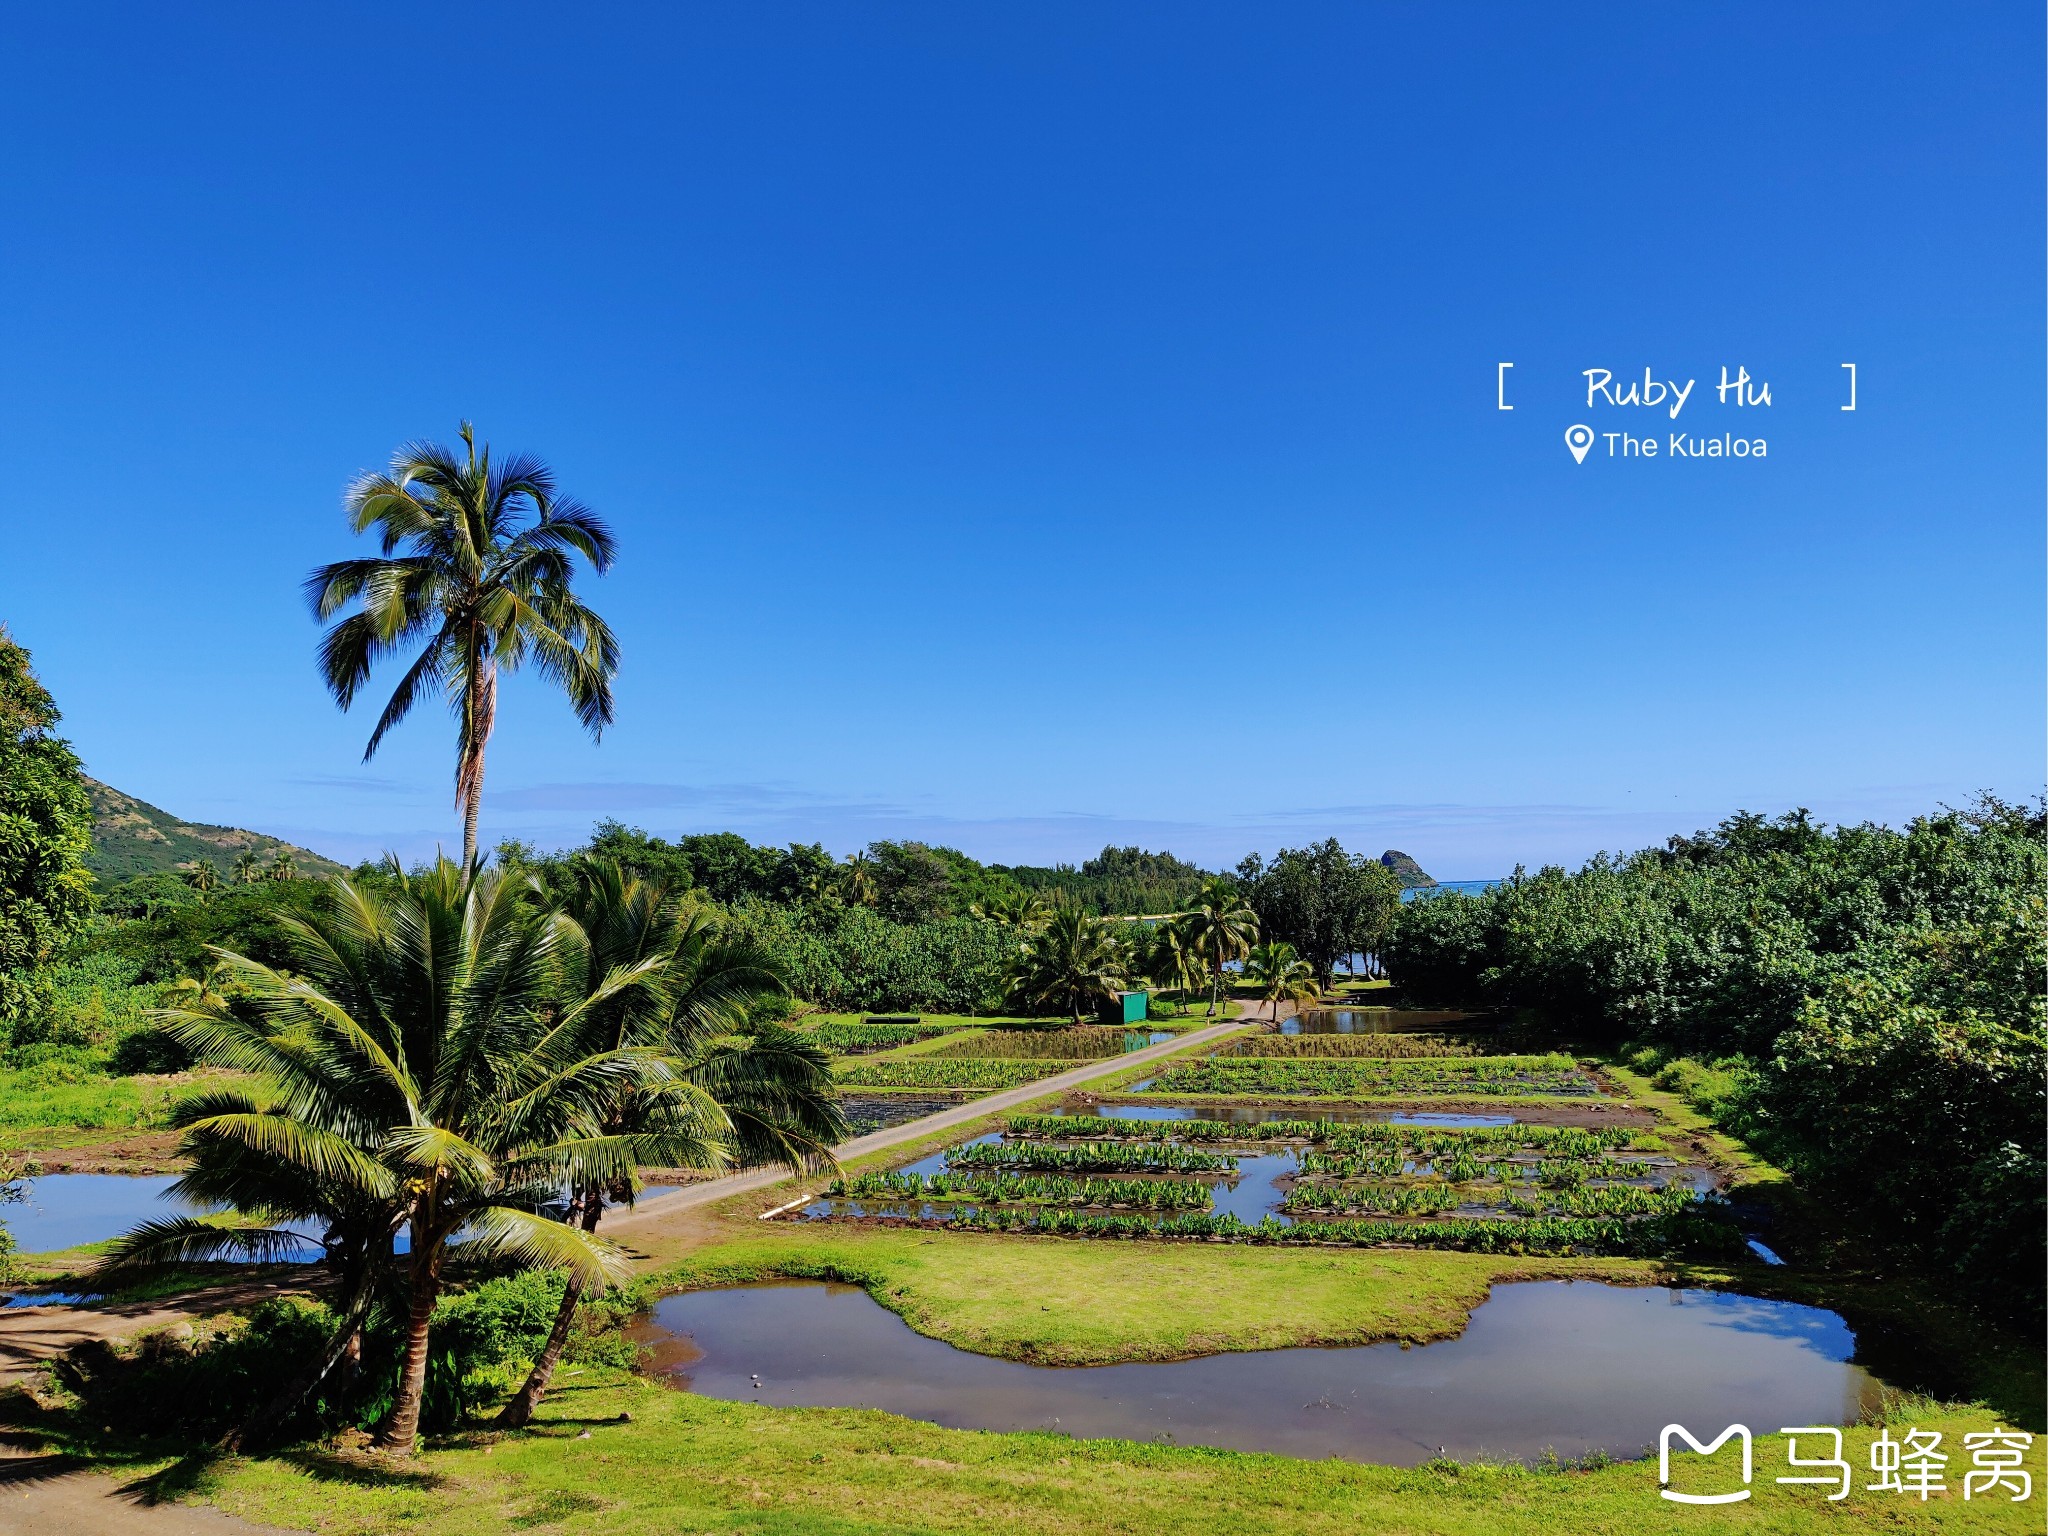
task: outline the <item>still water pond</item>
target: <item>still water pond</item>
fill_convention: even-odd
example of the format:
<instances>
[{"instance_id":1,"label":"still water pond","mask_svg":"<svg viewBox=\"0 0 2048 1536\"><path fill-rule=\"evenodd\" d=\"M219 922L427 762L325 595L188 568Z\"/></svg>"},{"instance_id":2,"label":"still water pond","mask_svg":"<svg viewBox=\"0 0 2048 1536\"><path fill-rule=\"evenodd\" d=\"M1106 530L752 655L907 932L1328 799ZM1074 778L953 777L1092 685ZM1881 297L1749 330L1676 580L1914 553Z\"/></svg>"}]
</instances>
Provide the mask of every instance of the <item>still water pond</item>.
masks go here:
<instances>
[{"instance_id":1,"label":"still water pond","mask_svg":"<svg viewBox=\"0 0 2048 1536\"><path fill-rule=\"evenodd\" d=\"M28 1181L24 1201L0 1205L0 1221L14 1236L17 1248L24 1253L54 1252L121 1236L142 1222L203 1214L205 1209L165 1198L175 1175L50 1174ZM305 1248L284 1258L288 1261L311 1261L323 1256L316 1230L308 1233ZM675 1193L681 1186L650 1186L639 1198L642 1205ZM401 1233L398 1248L404 1252L408 1241Z\"/></svg>"},{"instance_id":2,"label":"still water pond","mask_svg":"<svg viewBox=\"0 0 2048 1536\"><path fill-rule=\"evenodd\" d=\"M1458 1339L1404 1349L1398 1344L1231 1353L1172 1363L1070 1368L1038 1366L973 1354L918 1334L856 1287L802 1283L693 1292L662 1300L638 1335L678 1386L707 1396L788 1406L871 1407L956 1428L1037 1430L1411 1465L1437 1454L1533 1459L1549 1448L1569 1457L1598 1449L1620 1456L1641 1454L1666 1423L1845 1423L1855 1418L1872 1383L1849 1359L1855 1339L1839 1315L1811 1307L1718 1293L1563 1282L1499 1285Z\"/></svg>"},{"instance_id":3,"label":"still water pond","mask_svg":"<svg viewBox=\"0 0 2048 1536\"><path fill-rule=\"evenodd\" d=\"M1279 1022L1279 1033L1286 1035L1426 1033L1449 1029L1459 1031L1492 1031L1498 1027L1496 1018L1466 1011L1399 1010L1383 1007L1309 1009Z\"/></svg>"}]
</instances>

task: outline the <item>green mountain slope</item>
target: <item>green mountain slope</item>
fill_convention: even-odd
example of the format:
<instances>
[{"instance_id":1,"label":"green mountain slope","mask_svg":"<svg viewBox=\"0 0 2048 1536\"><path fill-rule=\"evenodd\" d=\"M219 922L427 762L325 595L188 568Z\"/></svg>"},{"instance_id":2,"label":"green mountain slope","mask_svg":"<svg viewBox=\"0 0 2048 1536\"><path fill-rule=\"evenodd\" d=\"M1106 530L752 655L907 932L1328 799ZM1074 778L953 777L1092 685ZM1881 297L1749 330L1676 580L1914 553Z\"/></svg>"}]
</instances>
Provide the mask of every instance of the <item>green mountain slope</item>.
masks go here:
<instances>
[{"instance_id":1,"label":"green mountain slope","mask_svg":"<svg viewBox=\"0 0 2048 1536\"><path fill-rule=\"evenodd\" d=\"M200 859L211 860L224 876L231 876L234 860L247 849L267 867L280 850L288 850L300 876L338 873L344 867L295 844L239 828L183 821L162 810L88 777L87 782L95 817L93 849L86 863L104 885L142 874L190 869Z\"/></svg>"},{"instance_id":2,"label":"green mountain slope","mask_svg":"<svg viewBox=\"0 0 2048 1536\"><path fill-rule=\"evenodd\" d=\"M1413 858L1404 852L1389 849L1381 855L1380 862L1396 875L1404 889L1409 889L1434 885L1438 882L1426 873Z\"/></svg>"}]
</instances>

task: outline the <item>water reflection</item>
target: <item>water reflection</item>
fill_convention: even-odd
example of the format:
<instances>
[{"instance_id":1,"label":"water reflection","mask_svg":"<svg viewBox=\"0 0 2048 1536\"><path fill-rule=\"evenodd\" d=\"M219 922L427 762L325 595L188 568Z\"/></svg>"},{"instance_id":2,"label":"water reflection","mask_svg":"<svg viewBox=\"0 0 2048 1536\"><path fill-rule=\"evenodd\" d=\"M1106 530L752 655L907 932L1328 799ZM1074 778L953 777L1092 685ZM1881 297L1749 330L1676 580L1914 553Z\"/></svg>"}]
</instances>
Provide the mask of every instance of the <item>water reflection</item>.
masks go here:
<instances>
[{"instance_id":1,"label":"water reflection","mask_svg":"<svg viewBox=\"0 0 2048 1536\"><path fill-rule=\"evenodd\" d=\"M1444 1010L1399 1010L1382 1006L1309 1009L1280 1022L1278 1033L1285 1035L1418 1033L1440 1032L1453 1026L1459 1035L1470 1032L1491 1033L1498 1030L1498 1021L1492 1016L1466 1011Z\"/></svg>"},{"instance_id":2,"label":"water reflection","mask_svg":"<svg viewBox=\"0 0 2048 1536\"><path fill-rule=\"evenodd\" d=\"M1459 1338L1406 1350L1395 1344L1223 1354L1183 1362L1076 1368L1034 1366L972 1354L917 1334L856 1287L798 1284L694 1292L659 1302L643 1338L666 1343L674 1381L706 1396L793 1406L873 1407L962 1429L1043 1430L1415 1465L1443 1448L1460 1457L1642 1453L1665 1423L1848 1422L1856 1416L1870 1380L1849 1362L1855 1339L1839 1315L1794 1304L1695 1291L1540 1281L1498 1286Z\"/></svg>"}]
</instances>

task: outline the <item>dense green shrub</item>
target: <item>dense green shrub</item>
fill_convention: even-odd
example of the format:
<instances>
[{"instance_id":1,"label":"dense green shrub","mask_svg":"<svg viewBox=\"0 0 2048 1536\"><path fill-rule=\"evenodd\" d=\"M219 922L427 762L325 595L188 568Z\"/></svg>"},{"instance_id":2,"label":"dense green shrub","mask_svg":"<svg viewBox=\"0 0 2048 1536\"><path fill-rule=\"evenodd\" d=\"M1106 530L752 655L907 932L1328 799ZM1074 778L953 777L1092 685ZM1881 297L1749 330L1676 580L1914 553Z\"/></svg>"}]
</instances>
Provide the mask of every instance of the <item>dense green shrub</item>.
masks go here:
<instances>
[{"instance_id":1,"label":"dense green shrub","mask_svg":"<svg viewBox=\"0 0 2048 1536\"><path fill-rule=\"evenodd\" d=\"M83 865L90 846L93 813L78 759L65 741L53 733L61 714L30 667L30 655L0 625L0 1047L40 1012L47 997L47 968L91 909L91 879Z\"/></svg>"},{"instance_id":2,"label":"dense green shrub","mask_svg":"<svg viewBox=\"0 0 2048 1536\"><path fill-rule=\"evenodd\" d=\"M238 1323L201 1340L166 1332L143 1337L132 1351L99 1343L77 1352L59 1374L84 1401L93 1421L151 1433L169 1421L193 1436L211 1437L232 1428L268 1402L331 1342L339 1319L326 1305L303 1297L261 1301ZM563 1290L562 1276L545 1270L492 1278L443 1296L435 1311L422 1426L446 1432L515 1389L554 1322ZM372 1428L390 1407L399 1363L398 1318L379 1314L367 1329L359 1366L338 1368L290 1423L275 1427L278 1439L346 1426ZM590 1300L580 1311L566 1356L580 1362L622 1366L634 1363L637 1352L620 1331L638 1297L616 1291Z\"/></svg>"},{"instance_id":3,"label":"dense green shrub","mask_svg":"<svg viewBox=\"0 0 2048 1536\"><path fill-rule=\"evenodd\" d=\"M1402 909L1385 959L1409 998L1438 1005L1530 1009L1578 1032L1646 1042L1653 1079L1708 1112L1827 1195L1873 1237L1954 1275L1967 1294L2037 1328L2043 1315L2043 1084L2048 1075L2048 910L2044 813L1987 798L1971 808L1916 819L1901 831L1877 826L1822 828L1802 812L1770 820L1748 814L1640 854L1524 875L1480 895L1429 895Z\"/></svg>"}]
</instances>

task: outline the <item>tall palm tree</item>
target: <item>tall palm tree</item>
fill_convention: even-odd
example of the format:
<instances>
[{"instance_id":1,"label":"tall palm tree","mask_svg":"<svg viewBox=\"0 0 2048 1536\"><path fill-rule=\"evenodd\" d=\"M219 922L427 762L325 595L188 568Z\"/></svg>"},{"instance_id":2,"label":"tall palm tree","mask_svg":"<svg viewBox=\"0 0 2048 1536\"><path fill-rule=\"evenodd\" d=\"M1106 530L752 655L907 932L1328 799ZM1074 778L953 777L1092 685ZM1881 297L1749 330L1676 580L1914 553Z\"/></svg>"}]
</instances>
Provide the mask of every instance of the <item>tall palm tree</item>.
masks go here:
<instances>
[{"instance_id":1,"label":"tall palm tree","mask_svg":"<svg viewBox=\"0 0 2048 1536\"><path fill-rule=\"evenodd\" d=\"M873 861L862 854L850 855L840 869L840 896L848 906L874 907L879 899Z\"/></svg>"},{"instance_id":2,"label":"tall palm tree","mask_svg":"<svg viewBox=\"0 0 2048 1536\"><path fill-rule=\"evenodd\" d=\"M458 719L456 801L464 816L463 862L474 864L486 749L496 722L497 678L530 662L566 693L581 723L597 738L613 718L612 682L619 650L609 626L572 591L574 556L580 555L602 576L614 559L613 534L591 510L557 491L553 471L538 458L516 454L497 464L466 421L459 429L466 454L432 443L409 443L396 453L389 471L363 476L348 489L346 503L353 532L378 531L381 554L324 565L309 575L303 590L323 624L358 598L362 606L329 627L318 650L322 676L341 708L349 709L378 658L424 640L424 646L391 695L366 745L365 762L425 693L441 688Z\"/></svg>"},{"instance_id":3,"label":"tall palm tree","mask_svg":"<svg viewBox=\"0 0 2048 1536\"><path fill-rule=\"evenodd\" d=\"M202 858L196 861L191 868L184 872L184 880L193 890L204 897L218 889L221 882L219 868L210 860Z\"/></svg>"},{"instance_id":4,"label":"tall palm tree","mask_svg":"<svg viewBox=\"0 0 2048 1536\"><path fill-rule=\"evenodd\" d=\"M240 883L252 883L258 879L258 857L252 849L245 848L235 859L233 869L236 880Z\"/></svg>"},{"instance_id":5,"label":"tall palm tree","mask_svg":"<svg viewBox=\"0 0 2048 1536\"><path fill-rule=\"evenodd\" d=\"M1276 940L1252 946L1246 958L1246 974L1257 990L1260 999L1272 1004L1272 1017L1277 1023L1279 1003L1284 1000L1301 1001L1319 996L1313 965L1299 956L1290 942Z\"/></svg>"},{"instance_id":6,"label":"tall palm tree","mask_svg":"<svg viewBox=\"0 0 2048 1536\"><path fill-rule=\"evenodd\" d=\"M295 859L289 849L280 847L274 855L272 864L266 874L267 879L280 882L296 879Z\"/></svg>"},{"instance_id":7,"label":"tall palm tree","mask_svg":"<svg viewBox=\"0 0 2048 1536\"><path fill-rule=\"evenodd\" d=\"M394 867L379 890L335 879L324 911L283 917L294 974L219 950L254 1019L203 1002L165 1009L158 1018L204 1064L258 1074L274 1091L218 1090L184 1120L185 1142L196 1151L226 1145L210 1166L222 1182L197 1188L262 1219L293 1208L276 1190L298 1180L308 1213L350 1230L378 1263L379 1231L406 1234L410 1252L389 1262L402 1278L404 1333L397 1392L379 1442L396 1455L416 1447L433 1316L451 1247L519 1264L561 1267L591 1283L618 1277L623 1260L584 1232L537 1213L563 1184L628 1177L641 1149L633 1137L605 1134L597 1112L622 1082L660 1086L668 1074L657 1052L593 1048L587 1036L591 1015L651 979L658 961L612 968L596 985L564 987L564 977L588 978L576 924L544 912L531 877L442 862L413 877ZM206 1240L172 1222L134 1233L123 1258L194 1257ZM218 1251L275 1249L293 1236L275 1225L227 1232Z\"/></svg>"},{"instance_id":8,"label":"tall palm tree","mask_svg":"<svg viewBox=\"0 0 2048 1536\"><path fill-rule=\"evenodd\" d=\"M1184 920L1177 917L1158 924L1153 930L1147 953L1147 976L1157 985L1178 995L1183 1015L1187 1010L1187 994L1205 971Z\"/></svg>"},{"instance_id":9,"label":"tall palm tree","mask_svg":"<svg viewBox=\"0 0 2048 1536\"><path fill-rule=\"evenodd\" d=\"M838 1103L829 1054L791 1029L750 1022L756 1010L787 998L787 984L774 957L751 941L729 938L702 907L678 903L659 883L632 878L614 860L580 860L567 912L585 934L588 985L607 974L658 959L661 968L649 985L621 995L589 1015L587 1049L620 1050L641 1046L661 1051L671 1063L672 1080L655 1086L623 1082L600 1109L600 1127L608 1136L636 1138L648 1160L697 1167L776 1162L799 1172L825 1165L849 1128ZM555 1323L525 1382L500 1413L500 1425L528 1424L561 1357L584 1286L574 1273L568 1279ZM571 1186L569 1219L593 1233L608 1205L631 1202L637 1188L631 1174Z\"/></svg>"},{"instance_id":10,"label":"tall palm tree","mask_svg":"<svg viewBox=\"0 0 2048 1536\"><path fill-rule=\"evenodd\" d=\"M1061 905L1021 946L1011 968L1011 1005L1027 1012L1065 1011L1078 1026L1087 1011L1111 1001L1128 983L1131 967L1130 949L1112 924L1071 905Z\"/></svg>"},{"instance_id":11,"label":"tall palm tree","mask_svg":"<svg viewBox=\"0 0 2048 1536\"><path fill-rule=\"evenodd\" d=\"M1211 998L1208 1013L1213 1016L1219 1003L1223 978L1228 962L1241 958L1258 938L1258 920L1234 885L1219 876L1205 879L1192 908L1182 917L1190 945L1200 957L1211 978Z\"/></svg>"}]
</instances>

